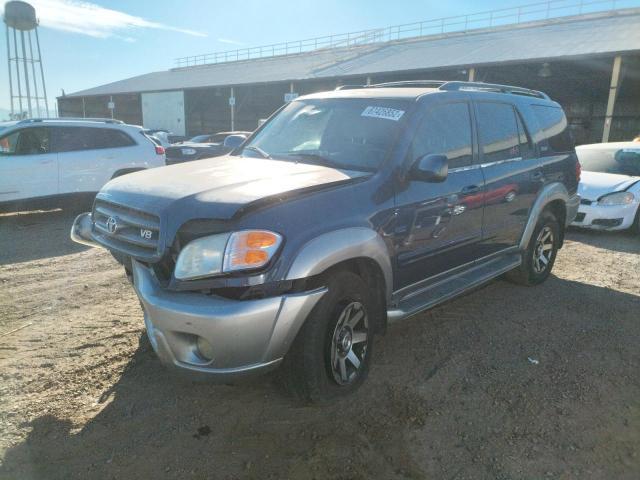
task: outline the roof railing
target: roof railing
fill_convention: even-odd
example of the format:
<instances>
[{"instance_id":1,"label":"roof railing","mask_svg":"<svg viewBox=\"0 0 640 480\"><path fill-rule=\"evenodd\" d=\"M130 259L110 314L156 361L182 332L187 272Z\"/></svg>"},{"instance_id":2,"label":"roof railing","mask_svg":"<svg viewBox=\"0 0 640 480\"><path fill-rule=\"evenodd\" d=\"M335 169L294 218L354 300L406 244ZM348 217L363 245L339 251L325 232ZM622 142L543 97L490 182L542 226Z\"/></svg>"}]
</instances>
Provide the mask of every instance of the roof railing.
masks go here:
<instances>
[{"instance_id":1,"label":"roof railing","mask_svg":"<svg viewBox=\"0 0 640 480\"><path fill-rule=\"evenodd\" d=\"M515 86L477 82L453 81L431 80L412 80L410 81L403 81L391 82L368 85L343 85L336 88L336 90L345 90L369 88L427 88L436 89L444 91L480 91L511 94L528 96L545 99L550 99L547 94L539 91Z\"/></svg>"},{"instance_id":2,"label":"roof railing","mask_svg":"<svg viewBox=\"0 0 640 480\"><path fill-rule=\"evenodd\" d=\"M503 93L531 96L536 98L549 99L548 95L542 92L535 90L514 86L476 82L452 81L445 83L439 87L440 90L453 91L483 91Z\"/></svg>"},{"instance_id":3,"label":"roof railing","mask_svg":"<svg viewBox=\"0 0 640 480\"><path fill-rule=\"evenodd\" d=\"M175 58L176 68L249 60L295 54L331 48L350 48L405 39L453 33L463 34L473 30L520 24L528 22L549 20L574 15L611 12L625 8L640 7L640 0L550 0L543 2L526 4L518 6L447 17L375 29L365 30L260 46Z\"/></svg>"},{"instance_id":4,"label":"roof railing","mask_svg":"<svg viewBox=\"0 0 640 480\"><path fill-rule=\"evenodd\" d=\"M76 121L97 122L111 124L123 124L125 123L121 120L109 118L87 117L60 117L56 118L32 118L21 120L17 124L37 123L47 121L47 122L54 121L58 121L62 122L69 121Z\"/></svg>"}]
</instances>

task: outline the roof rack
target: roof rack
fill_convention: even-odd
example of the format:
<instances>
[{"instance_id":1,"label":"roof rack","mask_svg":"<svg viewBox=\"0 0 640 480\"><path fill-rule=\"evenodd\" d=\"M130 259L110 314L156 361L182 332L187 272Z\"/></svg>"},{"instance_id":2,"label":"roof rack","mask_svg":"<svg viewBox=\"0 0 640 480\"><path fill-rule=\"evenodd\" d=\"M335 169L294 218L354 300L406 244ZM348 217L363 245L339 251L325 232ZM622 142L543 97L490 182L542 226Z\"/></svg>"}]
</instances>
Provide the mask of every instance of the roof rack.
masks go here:
<instances>
[{"instance_id":1,"label":"roof rack","mask_svg":"<svg viewBox=\"0 0 640 480\"><path fill-rule=\"evenodd\" d=\"M109 118L94 118L72 117L60 117L56 118L33 118L22 120L17 123L21 124L32 123L37 123L47 121L79 121L98 122L112 124L125 124L121 120Z\"/></svg>"},{"instance_id":2,"label":"roof rack","mask_svg":"<svg viewBox=\"0 0 640 480\"><path fill-rule=\"evenodd\" d=\"M433 88L445 91L481 91L522 95L550 100L548 95L540 91L519 87L506 85L477 82L455 81L425 80L412 80L410 81L402 81L382 83L370 85L343 85L336 88L336 90L345 90L363 88Z\"/></svg>"},{"instance_id":3,"label":"roof rack","mask_svg":"<svg viewBox=\"0 0 640 480\"><path fill-rule=\"evenodd\" d=\"M446 81L432 80L412 80L410 81L401 81L381 83L369 85L368 88L439 88L446 84Z\"/></svg>"},{"instance_id":4,"label":"roof rack","mask_svg":"<svg viewBox=\"0 0 640 480\"><path fill-rule=\"evenodd\" d=\"M522 95L535 97L537 98L550 99L548 95L542 92L535 90L519 87L506 85L485 83L479 82L452 81L446 82L438 89L449 91L483 91Z\"/></svg>"}]
</instances>

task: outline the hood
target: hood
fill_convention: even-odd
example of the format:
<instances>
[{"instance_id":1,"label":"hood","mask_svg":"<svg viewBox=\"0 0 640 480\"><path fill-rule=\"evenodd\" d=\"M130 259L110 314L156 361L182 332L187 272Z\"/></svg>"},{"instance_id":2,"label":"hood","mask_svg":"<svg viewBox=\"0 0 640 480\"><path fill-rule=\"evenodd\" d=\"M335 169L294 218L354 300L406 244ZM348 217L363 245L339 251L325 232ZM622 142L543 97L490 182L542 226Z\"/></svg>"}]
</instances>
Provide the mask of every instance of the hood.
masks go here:
<instances>
[{"instance_id":1,"label":"hood","mask_svg":"<svg viewBox=\"0 0 640 480\"><path fill-rule=\"evenodd\" d=\"M623 191L635 183L640 181L640 177L636 177L624 175L586 171L582 171L578 192L581 197L588 200L595 201L600 197L605 194L618 191Z\"/></svg>"},{"instance_id":2,"label":"hood","mask_svg":"<svg viewBox=\"0 0 640 480\"><path fill-rule=\"evenodd\" d=\"M192 219L230 219L242 209L255 202L264 201L270 197L280 200L312 188L324 188L353 181L371 173L349 171L314 165L274 160L250 158L226 155L219 157L152 169L121 176L107 183L99 193L98 198L157 215L163 224L177 228L186 221Z\"/></svg>"}]
</instances>

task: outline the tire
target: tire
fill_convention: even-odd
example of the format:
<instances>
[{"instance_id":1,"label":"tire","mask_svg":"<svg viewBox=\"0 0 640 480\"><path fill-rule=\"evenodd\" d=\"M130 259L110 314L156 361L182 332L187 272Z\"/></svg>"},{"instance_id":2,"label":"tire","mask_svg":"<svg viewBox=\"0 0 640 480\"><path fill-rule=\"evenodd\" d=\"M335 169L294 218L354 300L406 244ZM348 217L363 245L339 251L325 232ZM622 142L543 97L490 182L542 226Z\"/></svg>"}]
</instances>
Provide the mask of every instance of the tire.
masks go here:
<instances>
[{"instance_id":1,"label":"tire","mask_svg":"<svg viewBox=\"0 0 640 480\"><path fill-rule=\"evenodd\" d=\"M640 205L637 210L634 222L631 228L632 232L636 234L640 235Z\"/></svg>"},{"instance_id":2,"label":"tire","mask_svg":"<svg viewBox=\"0 0 640 480\"><path fill-rule=\"evenodd\" d=\"M296 398L306 403L324 403L348 395L357 390L367 377L372 354L373 335L374 303L371 299L369 290L361 277L351 272L341 270L329 275L325 284L328 290L309 315L297 336L290 350L285 357L280 373L280 380L285 389Z\"/></svg>"},{"instance_id":3,"label":"tire","mask_svg":"<svg viewBox=\"0 0 640 480\"><path fill-rule=\"evenodd\" d=\"M560 243L560 225L556 217L552 212L545 210L541 215L537 223L526 251L521 266L511 271L506 274L507 279L515 283L528 286L538 285L546 280L550 274L556 258Z\"/></svg>"}]
</instances>

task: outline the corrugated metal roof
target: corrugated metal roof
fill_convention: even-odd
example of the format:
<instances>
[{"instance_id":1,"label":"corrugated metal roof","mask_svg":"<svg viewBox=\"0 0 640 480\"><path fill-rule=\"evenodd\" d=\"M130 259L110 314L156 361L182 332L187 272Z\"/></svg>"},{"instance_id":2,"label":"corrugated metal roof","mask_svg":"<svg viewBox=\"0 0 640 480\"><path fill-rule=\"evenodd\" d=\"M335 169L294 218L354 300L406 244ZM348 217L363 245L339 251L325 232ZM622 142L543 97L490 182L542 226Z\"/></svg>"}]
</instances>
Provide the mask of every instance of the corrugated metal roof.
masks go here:
<instances>
[{"instance_id":1,"label":"corrugated metal roof","mask_svg":"<svg viewBox=\"0 0 640 480\"><path fill-rule=\"evenodd\" d=\"M119 81L67 95L73 97L218 86L315 79L373 74L386 72L468 66L539 59L550 59L586 55L640 51L640 9L627 9L612 13L586 15L513 26L507 26L460 34L449 34L382 44L309 52L299 55L292 55L155 72Z\"/></svg>"}]
</instances>

